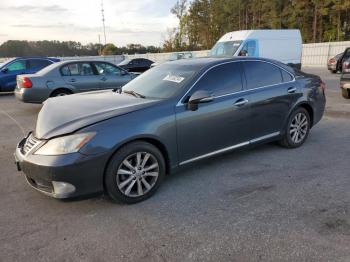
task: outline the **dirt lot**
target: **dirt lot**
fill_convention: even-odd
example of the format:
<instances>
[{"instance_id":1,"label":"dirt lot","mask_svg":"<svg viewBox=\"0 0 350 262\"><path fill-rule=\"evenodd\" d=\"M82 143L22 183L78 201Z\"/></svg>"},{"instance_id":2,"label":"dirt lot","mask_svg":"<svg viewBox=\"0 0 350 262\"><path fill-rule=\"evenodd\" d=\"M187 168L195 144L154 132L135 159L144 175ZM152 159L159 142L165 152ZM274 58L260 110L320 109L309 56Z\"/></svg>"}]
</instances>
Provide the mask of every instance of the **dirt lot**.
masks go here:
<instances>
[{"instance_id":1,"label":"dirt lot","mask_svg":"<svg viewBox=\"0 0 350 262\"><path fill-rule=\"evenodd\" d=\"M350 102L341 98L339 88L339 75L332 75L325 70L307 68L306 71L321 74L327 85L327 113L323 120L312 130L308 140L303 147L293 150L287 150L273 144L258 147L252 150L235 152L199 163L177 174L168 177L156 195L147 201L132 206L113 204L102 196L78 201L58 201L36 192L27 185L22 174L16 171L12 155L16 144L23 135L20 126L27 132L34 128L36 116L41 105L26 105L16 101L12 95L0 95L0 164L0 261L289 261L350 261L350 174L349 170L350 140Z\"/></svg>"}]
</instances>

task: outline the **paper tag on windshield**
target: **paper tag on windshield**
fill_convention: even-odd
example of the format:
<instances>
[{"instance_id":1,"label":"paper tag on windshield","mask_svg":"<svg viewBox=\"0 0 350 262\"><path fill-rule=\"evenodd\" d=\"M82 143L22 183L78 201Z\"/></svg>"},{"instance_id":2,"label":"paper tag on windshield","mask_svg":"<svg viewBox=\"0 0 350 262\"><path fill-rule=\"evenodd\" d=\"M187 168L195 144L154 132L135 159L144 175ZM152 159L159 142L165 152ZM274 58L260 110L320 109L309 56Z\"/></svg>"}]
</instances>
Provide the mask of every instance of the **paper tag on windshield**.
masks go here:
<instances>
[{"instance_id":1,"label":"paper tag on windshield","mask_svg":"<svg viewBox=\"0 0 350 262\"><path fill-rule=\"evenodd\" d=\"M162 80L169 81L177 83L181 83L184 79L184 77L177 76L173 75L168 75Z\"/></svg>"}]
</instances>

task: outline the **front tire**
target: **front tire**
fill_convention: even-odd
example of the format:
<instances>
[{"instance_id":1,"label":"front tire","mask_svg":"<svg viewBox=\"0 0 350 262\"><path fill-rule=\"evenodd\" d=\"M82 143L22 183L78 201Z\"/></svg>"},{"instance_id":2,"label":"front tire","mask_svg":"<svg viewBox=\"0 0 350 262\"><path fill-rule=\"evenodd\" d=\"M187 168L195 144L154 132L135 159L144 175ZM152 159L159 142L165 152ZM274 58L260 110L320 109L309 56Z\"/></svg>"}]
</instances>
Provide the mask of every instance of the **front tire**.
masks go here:
<instances>
[{"instance_id":1,"label":"front tire","mask_svg":"<svg viewBox=\"0 0 350 262\"><path fill-rule=\"evenodd\" d=\"M161 152L154 145L141 141L137 141L126 145L116 152L108 165L104 180L105 189L108 195L112 200L129 204L136 203L145 200L153 195L163 180L166 171L164 158Z\"/></svg>"},{"instance_id":2,"label":"front tire","mask_svg":"<svg viewBox=\"0 0 350 262\"><path fill-rule=\"evenodd\" d=\"M342 94L343 98L348 99L350 99L350 89L342 89Z\"/></svg>"},{"instance_id":3,"label":"front tire","mask_svg":"<svg viewBox=\"0 0 350 262\"><path fill-rule=\"evenodd\" d=\"M301 146L306 140L309 134L311 123L309 113L303 108L297 108L296 110L292 112L288 120L288 121L287 125L285 129L284 136L280 141L281 145L287 148L296 148Z\"/></svg>"}]
</instances>

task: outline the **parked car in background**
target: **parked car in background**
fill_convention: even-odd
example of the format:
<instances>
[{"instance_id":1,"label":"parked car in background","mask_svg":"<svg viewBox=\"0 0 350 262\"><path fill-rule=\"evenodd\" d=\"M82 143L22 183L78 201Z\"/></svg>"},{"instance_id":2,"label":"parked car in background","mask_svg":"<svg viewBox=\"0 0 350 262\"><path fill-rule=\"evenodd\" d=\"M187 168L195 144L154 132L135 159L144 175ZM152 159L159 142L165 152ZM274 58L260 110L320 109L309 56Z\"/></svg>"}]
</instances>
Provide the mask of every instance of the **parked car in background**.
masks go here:
<instances>
[{"instance_id":1,"label":"parked car in background","mask_svg":"<svg viewBox=\"0 0 350 262\"><path fill-rule=\"evenodd\" d=\"M347 99L350 99L350 58L344 62L343 65L343 69L340 82L340 86L342 91L342 96Z\"/></svg>"},{"instance_id":2,"label":"parked car in background","mask_svg":"<svg viewBox=\"0 0 350 262\"><path fill-rule=\"evenodd\" d=\"M127 84L119 91L110 90L50 99L45 102L39 114L35 130L17 145L15 155L18 169L23 170L30 185L41 192L56 198L67 198L106 191L113 200L134 203L144 200L152 195L158 188L166 173L170 173L187 164L236 149L278 140L283 147L292 148L300 147L306 140L312 127L319 122L323 115L325 107L325 85L318 76L303 73L276 61L257 58L202 58L167 62L146 72ZM210 190L209 184L206 190Z\"/></svg>"},{"instance_id":3,"label":"parked car in background","mask_svg":"<svg viewBox=\"0 0 350 262\"><path fill-rule=\"evenodd\" d=\"M35 74L17 75L17 85L15 91L16 98L27 103L41 103L50 97L62 96L75 93L106 89L112 89L121 87L137 76L113 64L103 61L85 61L79 60L77 61L64 61L53 64L43 69Z\"/></svg>"},{"instance_id":4,"label":"parked car in background","mask_svg":"<svg viewBox=\"0 0 350 262\"><path fill-rule=\"evenodd\" d=\"M342 57L344 53L340 53L328 60L327 65L328 70L333 73L337 73L338 71L342 71L341 68L340 58Z\"/></svg>"},{"instance_id":5,"label":"parked car in background","mask_svg":"<svg viewBox=\"0 0 350 262\"><path fill-rule=\"evenodd\" d=\"M283 30L246 30L230 32L221 37L211 50L210 56L218 57L246 56L259 57L274 59L301 70L302 46L302 39L300 30L290 29L285 29Z\"/></svg>"},{"instance_id":6,"label":"parked car in background","mask_svg":"<svg viewBox=\"0 0 350 262\"><path fill-rule=\"evenodd\" d=\"M327 64L328 68L332 73L342 72L343 70L343 65L349 58L350 60L350 48L347 48L344 52L337 55L329 60Z\"/></svg>"},{"instance_id":7,"label":"parked car in background","mask_svg":"<svg viewBox=\"0 0 350 262\"><path fill-rule=\"evenodd\" d=\"M35 73L49 65L56 62L59 62L60 60L56 58L40 57L17 57L19 58L14 58L4 62L0 66L0 92L6 92L13 91L16 86L16 79L17 75L22 74L31 74Z\"/></svg>"},{"instance_id":8,"label":"parked car in background","mask_svg":"<svg viewBox=\"0 0 350 262\"><path fill-rule=\"evenodd\" d=\"M172 61L180 60L185 59L190 59L195 57L193 53L188 51L184 52L178 52L172 53L168 59L163 62L162 63ZM162 64L156 62L152 64L151 67L154 67L160 64Z\"/></svg>"},{"instance_id":9,"label":"parked car in background","mask_svg":"<svg viewBox=\"0 0 350 262\"><path fill-rule=\"evenodd\" d=\"M120 67L130 72L137 72L142 73L148 70L154 62L148 59L142 58L138 58L134 59L126 59L117 65Z\"/></svg>"}]
</instances>

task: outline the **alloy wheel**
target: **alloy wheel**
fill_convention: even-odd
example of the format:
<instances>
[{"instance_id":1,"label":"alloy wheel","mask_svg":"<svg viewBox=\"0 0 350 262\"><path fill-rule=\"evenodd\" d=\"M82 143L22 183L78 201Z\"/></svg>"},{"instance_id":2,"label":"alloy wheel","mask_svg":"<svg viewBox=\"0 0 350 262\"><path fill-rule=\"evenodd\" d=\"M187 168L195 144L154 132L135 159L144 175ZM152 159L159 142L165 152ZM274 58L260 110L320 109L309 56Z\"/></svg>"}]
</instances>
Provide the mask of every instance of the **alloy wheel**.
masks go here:
<instances>
[{"instance_id":1,"label":"alloy wheel","mask_svg":"<svg viewBox=\"0 0 350 262\"><path fill-rule=\"evenodd\" d=\"M152 189L156 183L159 175L159 164L155 156L150 153L146 152L137 152L126 157L119 166L117 172L116 176L116 180L118 188L125 196L132 197L139 197L144 195Z\"/></svg>"},{"instance_id":2,"label":"alloy wheel","mask_svg":"<svg viewBox=\"0 0 350 262\"><path fill-rule=\"evenodd\" d=\"M303 113L302 114L301 112L296 114L291 123L289 132L291 140L296 144L298 144L302 142L305 138L307 136L308 128L309 130L309 125L307 116Z\"/></svg>"}]
</instances>

